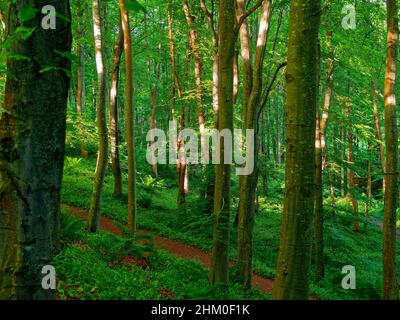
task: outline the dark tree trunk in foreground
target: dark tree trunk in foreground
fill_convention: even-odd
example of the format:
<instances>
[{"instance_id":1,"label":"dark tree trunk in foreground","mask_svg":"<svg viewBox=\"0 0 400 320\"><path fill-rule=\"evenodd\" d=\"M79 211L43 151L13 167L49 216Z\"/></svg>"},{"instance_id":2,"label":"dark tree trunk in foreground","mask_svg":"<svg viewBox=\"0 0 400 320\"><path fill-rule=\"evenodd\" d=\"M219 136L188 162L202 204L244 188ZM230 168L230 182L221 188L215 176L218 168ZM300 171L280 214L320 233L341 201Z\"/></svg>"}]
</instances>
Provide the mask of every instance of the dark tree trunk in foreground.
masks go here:
<instances>
[{"instance_id":1,"label":"dark tree trunk in foreground","mask_svg":"<svg viewBox=\"0 0 400 320\"><path fill-rule=\"evenodd\" d=\"M71 33L70 24L62 19L57 19L57 30L46 30L41 27L42 15L39 11L32 19L22 22L18 20L18 13L29 4L39 9L50 2L42 0L17 0L10 4L10 13L8 17L8 34L12 36L18 27L37 28L28 39L13 41L7 52L30 58L25 60L9 59L7 64L8 70L13 76L7 78L4 106L5 111L0 116L0 299L54 299L54 291L42 289L41 282L44 275L41 273L43 266L51 264L53 250L57 244L60 204L60 192L64 155L67 99L70 80L65 71L70 69L70 61L55 52L69 53L71 49ZM70 18L69 1L51 1L59 15ZM50 65L58 68L45 72L40 72L44 67Z\"/></svg>"},{"instance_id":2,"label":"dark tree trunk in foreground","mask_svg":"<svg viewBox=\"0 0 400 320\"><path fill-rule=\"evenodd\" d=\"M229 279L228 253L229 249L230 223L230 196L231 168L231 164L224 164L224 144L222 140L220 150L217 150L220 154L221 163L216 165L214 202L214 213L215 217L213 234L212 263L210 273L210 279L211 283L228 283ZM233 61L235 37L233 30L235 26L235 8L234 1L230 0L219 0L219 7L218 31L219 37L219 54L218 77L219 81L218 94L218 112L217 129L221 131L225 129L233 131Z\"/></svg>"},{"instance_id":3,"label":"dark tree trunk in foreground","mask_svg":"<svg viewBox=\"0 0 400 320\"><path fill-rule=\"evenodd\" d=\"M398 207L399 176L398 153L398 136L395 88L397 61L398 38L399 34L397 0L388 0L387 5L387 24L388 28L387 49L384 98L385 102L385 133L387 153L386 160L385 180L384 211L384 231L383 254L383 298L386 300L394 300L398 298L398 288L396 266L396 211Z\"/></svg>"},{"instance_id":4,"label":"dark tree trunk in foreground","mask_svg":"<svg viewBox=\"0 0 400 320\"><path fill-rule=\"evenodd\" d=\"M100 15L100 5L99 0L93 0L92 8L93 12L94 42L95 40L95 55L97 74L97 88L96 109L97 125L99 137L99 142L97 162L94 181L88 220L89 224L89 230L92 232L96 232L99 226L101 214L101 203L108 158L107 156L108 150L108 136L106 118L106 80L105 63L103 43L103 34L102 19Z\"/></svg>"},{"instance_id":5,"label":"dark tree trunk in foreground","mask_svg":"<svg viewBox=\"0 0 400 320\"><path fill-rule=\"evenodd\" d=\"M309 280L308 276L313 238L314 181L315 175L315 118L317 102L318 83L317 48L320 19L320 0L291 0L287 71L286 126L286 168L284 206L283 212L280 241L280 247L277 264L276 277L273 293L273 299L279 300L308 299Z\"/></svg>"}]
</instances>

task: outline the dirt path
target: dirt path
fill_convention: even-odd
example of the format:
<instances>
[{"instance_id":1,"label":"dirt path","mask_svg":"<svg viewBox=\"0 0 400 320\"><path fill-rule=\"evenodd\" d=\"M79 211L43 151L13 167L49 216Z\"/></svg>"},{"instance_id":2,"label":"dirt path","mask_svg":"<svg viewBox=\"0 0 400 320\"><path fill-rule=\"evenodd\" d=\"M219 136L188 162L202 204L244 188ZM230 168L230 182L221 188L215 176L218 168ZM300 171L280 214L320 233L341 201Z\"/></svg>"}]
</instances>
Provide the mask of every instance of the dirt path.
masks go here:
<instances>
[{"instance_id":1,"label":"dirt path","mask_svg":"<svg viewBox=\"0 0 400 320\"><path fill-rule=\"evenodd\" d=\"M171 239L156 235L154 239L157 247L165 249L172 255L173 255L187 259L195 259L201 262L206 268L210 268L211 264L211 255L193 246L182 243ZM263 292L271 293L273 286L273 280L267 279L255 274L253 276L253 287L257 288ZM100 225L101 229L116 235L121 235L121 231L115 223L110 219L104 216L101 217ZM87 219L88 211L72 206L66 206L71 213L78 218L83 219ZM144 230L138 230L139 232L144 234L149 232ZM229 264L233 265L232 260Z\"/></svg>"}]
</instances>

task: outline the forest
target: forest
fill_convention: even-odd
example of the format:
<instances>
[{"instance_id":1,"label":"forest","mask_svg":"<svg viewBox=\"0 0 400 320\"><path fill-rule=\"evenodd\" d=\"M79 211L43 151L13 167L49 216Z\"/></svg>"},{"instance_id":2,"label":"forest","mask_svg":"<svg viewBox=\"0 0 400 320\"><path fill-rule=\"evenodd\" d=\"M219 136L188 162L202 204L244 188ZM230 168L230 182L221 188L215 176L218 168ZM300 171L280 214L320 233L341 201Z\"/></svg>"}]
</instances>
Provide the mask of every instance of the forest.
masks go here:
<instances>
[{"instance_id":1,"label":"forest","mask_svg":"<svg viewBox=\"0 0 400 320\"><path fill-rule=\"evenodd\" d=\"M399 154L397 79L399 28L397 0L1 0L0 5L0 300L397 300L399 296L400 253Z\"/></svg>"}]
</instances>

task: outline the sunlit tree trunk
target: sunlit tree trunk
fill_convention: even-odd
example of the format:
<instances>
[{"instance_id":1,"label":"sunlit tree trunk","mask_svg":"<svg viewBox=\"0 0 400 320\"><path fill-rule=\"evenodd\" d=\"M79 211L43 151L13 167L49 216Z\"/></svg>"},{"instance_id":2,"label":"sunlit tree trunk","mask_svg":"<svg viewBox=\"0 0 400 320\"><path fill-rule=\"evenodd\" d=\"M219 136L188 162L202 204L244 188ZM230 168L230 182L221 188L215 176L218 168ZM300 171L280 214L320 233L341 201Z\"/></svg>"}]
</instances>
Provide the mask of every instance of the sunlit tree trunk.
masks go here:
<instances>
[{"instance_id":1,"label":"sunlit tree trunk","mask_svg":"<svg viewBox=\"0 0 400 320\"><path fill-rule=\"evenodd\" d=\"M308 276L313 238L314 185L315 181L315 132L316 126L315 117L317 104L318 86L318 80L317 52L321 10L319 0L291 0L287 73L286 77L287 85L286 110L286 168L284 206L283 211L279 252L276 271L276 277L272 299L279 300L308 299L309 281Z\"/></svg>"},{"instance_id":2,"label":"sunlit tree trunk","mask_svg":"<svg viewBox=\"0 0 400 320\"><path fill-rule=\"evenodd\" d=\"M39 10L31 19L24 21L18 18L21 11L29 6L40 8L48 4L45 0L8 1L9 11L7 22L8 36L15 36L17 28L27 28L33 31L31 36L26 39L16 38L6 50L10 54L26 57L26 59L11 59L7 61L8 76L6 81L5 98L0 119L0 299L27 299L53 299L55 291L42 289L42 267L52 264L52 256L57 246L60 208L60 192L63 168L65 144L66 110L70 78L66 73L71 70L70 60L56 53L61 52L67 54L71 52L71 41L70 10L68 1L53 2L56 11L66 19L57 19L57 30L46 30L41 27L42 16ZM41 71L44 65L51 65L58 68L45 72Z\"/></svg>"},{"instance_id":3,"label":"sunlit tree trunk","mask_svg":"<svg viewBox=\"0 0 400 320\"><path fill-rule=\"evenodd\" d=\"M245 129L255 130L254 143L254 153L251 155L254 160L254 170L248 175L240 176L240 191L238 229L238 256L239 274L242 278L243 284L247 287L251 287L252 283L252 278L253 240L254 218L255 212L256 192L258 177L258 172L257 163L259 147L258 134L258 109L259 111L262 89L262 72L268 33L269 29L271 2L270 0L264 0L262 5L260 23L254 65L254 73L252 77L251 93L244 108L245 112Z\"/></svg>"},{"instance_id":4,"label":"sunlit tree trunk","mask_svg":"<svg viewBox=\"0 0 400 320\"><path fill-rule=\"evenodd\" d=\"M83 11L84 9L81 5L81 1L79 0L77 2L77 15L78 13L77 22L77 37L76 41L78 42L77 47L77 58L78 56L77 65L77 71L76 98L76 110L78 115L79 121L82 121L82 115L85 104L85 94L86 90L85 85L85 71L84 50L84 46L82 42L83 38L84 31L83 24ZM82 141L80 141L80 152L83 157L87 157L88 155L82 144ZM82 140L83 136L79 138Z\"/></svg>"},{"instance_id":5,"label":"sunlit tree trunk","mask_svg":"<svg viewBox=\"0 0 400 320\"><path fill-rule=\"evenodd\" d=\"M108 136L106 118L106 81L105 62L103 48L102 21L100 15L100 4L99 0L93 0L92 4L93 16L94 37L95 41L95 55L97 75L97 88L96 109L97 125L99 137L99 142L97 162L90 207L88 220L89 226L89 230L92 232L96 232L99 226L101 214L101 206L102 194L108 159L107 155L108 151Z\"/></svg>"},{"instance_id":6,"label":"sunlit tree trunk","mask_svg":"<svg viewBox=\"0 0 400 320\"><path fill-rule=\"evenodd\" d=\"M129 17L127 10L125 8L125 0L119 0L121 17L124 37L125 67L125 85L126 105L125 116L126 138L128 157L128 227L134 232L136 232L136 220L137 216L136 197L136 170L135 147L134 115L133 104L132 64L131 35Z\"/></svg>"},{"instance_id":7,"label":"sunlit tree trunk","mask_svg":"<svg viewBox=\"0 0 400 320\"><path fill-rule=\"evenodd\" d=\"M334 61L333 57L329 57L327 64L327 71L328 69L324 101L324 107L321 118L319 116L319 112L317 112L316 135L316 139L315 143L316 149L316 173L315 178L316 185L315 196L315 255L316 281L319 282L324 276L324 266L323 255L324 251L323 238L323 223L324 219L323 204L323 153L325 152L326 144L326 140L325 138L331 100L333 77L334 65ZM333 32L329 31L327 33L327 47L330 52L330 39Z\"/></svg>"},{"instance_id":8,"label":"sunlit tree trunk","mask_svg":"<svg viewBox=\"0 0 400 320\"><path fill-rule=\"evenodd\" d=\"M396 0L387 0L387 27L388 31L385 82L385 90L384 94L385 108L385 136L387 152L386 157L385 184L386 188L384 198L384 221L383 262L383 298L386 300L393 300L398 299L398 289L396 263L396 211L398 208L399 185L398 142L398 136L397 109L395 92L397 61L398 39L399 34L398 17L398 9Z\"/></svg>"},{"instance_id":9,"label":"sunlit tree trunk","mask_svg":"<svg viewBox=\"0 0 400 320\"><path fill-rule=\"evenodd\" d=\"M250 96L252 89L252 78L253 74L252 67L252 59L251 54L250 41L248 27L248 22L246 18L242 24L239 31L240 44L241 52L240 50L241 58L242 72L243 80L242 84L243 90L242 98L243 102L243 106L247 106ZM236 11L237 21L239 21L240 17L244 15L246 11L247 1L245 0L236 0ZM244 112L244 116L243 120L245 121L246 112Z\"/></svg>"},{"instance_id":10,"label":"sunlit tree trunk","mask_svg":"<svg viewBox=\"0 0 400 320\"><path fill-rule=\"evenodd\" d=\"M76 105L77 113L80 114L83 112L85 96L85 73L84 50L82 42L83 37L83 32L84 32L82 24L83 14L83 9L81 5L81 0L77 0L77 15L78 13L77 22L77 43L78 41L77 50L78 61L77 68L77 82L76 101Z\"/></svg>"},{"instance_id":11,"label":"sunlit tree trunk","mask_svg":"<svg viewBox=\"0 0 400 320\"><path fill-rule=\"evenodd\" d=\"M237 102L239 90L240 75L239 72L239 58L238 60L239 51L236 49L235 48L233 67L234 76L233 91L233 103L236 104Z\"/></svg>"},{"instance_id":12,"label":"sunlit tree trunk","mask_svg":"<svg viewBox=\"0 0 400 320\"><path fill-rule=\"evenodd\" d=\"M380 121L378 108L377 97L377 90L376 90L374 82L372 81L371 83L373 99L373 108L375 123L376 127L377 137L379 141L380 155L381 163L381 167L383 175L384 177L385 171L385 154L382 135ZM383 177L383 191L385 191L385 180Z\"/></svg>"},{"instance_id":13,"label":"sunlit tree trunk","mask_svg":"<svg viewBox=\"0 0 400 320\"><path fill-rule=\"evenodd\" d=\"M225 284L229 282L229 270L228 261L230 230L230 195L231 173L231 164L224 164L224 144L222 140L220 149L216 151L220 154L221 163L216 165L215 182L214 207L214 213L215 217L213 233L212 260L210 274L210 279L211 283L223 283ZM233 61L235 38L234 32L235 20L235 6L233 0L219 0L219 7L218 30L219 38L218 53L219 57L218 74L219 81L218 92L218 113L217 130L221 131L227 129L233 132Z\"/></svg>"},{"instance_id":14,"label":"sunlit tree trunk","mask_svg":"<svg viewBox=\"0 0 400 320\"><path fill-rule=\"evenodd\" d=\"M197 110L198 122L200 133L204 133L205 127L204 120L203 105L202 107L203 101L202 76L202 63L200 54L199 49L198 36L194 26L194 21L190 11L189 5L187 0L183 0L183 9L187 23L190 29L189 32L191 52L193 53L195 65L194 73L195 73L196 92Z\"/></svg>"},{"instance_id":15,"label":"sunlit tree trunk","mask_svg":"<svg viewBox=\"0 0 400 320\"><path fill-rule=\"evenodd\" d=\"M111 157L114 180L114 191L113 193L115 197L120 197L122 194L122 178L120 160L119 147L118 102L118 87L120 75L120 69L121 57L124 47L124 38L121 21L120 20L119 30L113 53L113 63L111 75L111 84L109 98L109 118L111 150Z\"/></svg>"}]
</instances>

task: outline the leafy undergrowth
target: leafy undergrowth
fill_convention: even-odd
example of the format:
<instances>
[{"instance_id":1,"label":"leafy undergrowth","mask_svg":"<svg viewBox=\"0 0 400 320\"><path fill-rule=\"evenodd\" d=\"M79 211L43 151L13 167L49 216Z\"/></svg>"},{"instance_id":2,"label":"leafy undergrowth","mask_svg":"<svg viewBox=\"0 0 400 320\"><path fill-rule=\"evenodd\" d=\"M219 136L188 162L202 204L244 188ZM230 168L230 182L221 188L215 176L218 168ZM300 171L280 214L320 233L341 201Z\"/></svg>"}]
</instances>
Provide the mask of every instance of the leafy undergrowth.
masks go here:
<instances>
[{"instance_id":1,"label":"leafy undergrowth","mask_svg":"<svg viewBox=\"0 0 400 320\"><path fill-rule=\"evenodd\" d=\"M55 257L54 262L59 279L57 286L57 291L60 299L79 299L135 300L152 299L156 300L175 299L268 299L269 297L257 290L246 290L237 284L228 288L210 285L208 281L208 271L197 261L181 259L170 255L164 250L153 249L150 240L143 244L139 241L135 242L128 237L120 237L104 232L93 234L86 232L83 222L64 212L62 216L62 226L61 231L63 247L62 251Z\"/></svg>"},{"instance_id":2,"label":"leafy undergrowth","mask_svg":"<svg viewBox=\"0 0 400 320\"><path fill-rule=\"evenodd\" d=\"M382 202L373 202L368 218L360 217L360 230L357 234L352 230L354 217L348 203L338 199L334 212L330 206L330 201L327 196L325 208L325 279L318 284L314 283L314 270L312 265L310 272L311 285L310 293L322 299L381 299L381 293L382 264L381 266L382 233L379 227L370 223L370 219L382 219ZM192 188L187 199L185 211L179 210L176 204L177 191L173 179L155 180L140 172L139 167L138 214L138 227L197 247L205 251L210 251L212 239L212 216L203 210L204 206L198 199L199 192L195 189L197 182L191 182ZM283 170L279 169L268 183L269 194L267 198L259 197L259 210L256 217L254 239L254 271L265 278L274 278L276 259L279 247L279 239L282 207L283 181ZM89 208L95 162L92 160L78 160L74 158L67 158L62 193L63 202L85 208ZM112 196L113 186L113 178L111 172L107 173L103 202L103 212L109 217L123 224L127 222L126 198L116 199ZM168 268L170 261L181 261L182 267L173 267L165 280L156 280L160 282L173 279L179 283L183 279L199 272L198 268L202 268L197 262L180 260L176 258L169 257L167 253L158 253L162 258L163 264L154 258L153 264L161 269ZM201 297L205 291L210 296L210 288L207 281L207 272L203 270L204 275L197 283L179 287L180 291L173 291L177 299L188 297ZM355 266L357 273L357 290L342 290L342 268L347 265ZM232 186L232 195L233 201L232 212L237 212L238 181L234 180ZM232 227L230 259L234 260L236 252L236 229ZM147 295L152 289L151 285L146 284L141 293L136 293L137 296ZM235 295L225 296L215 292L214 298L228 297L234 299ZM163 297L157 290L162 287L158 286L152 298ZM86 254L92 259L97 256L93 253L89 256L90 249ZM119 269L112 272L123 272ZM141 271L136 271L143 277ZM364 208L361 201L360 208ZM96 279L93 275L92 282ZM74 248L76 254L78 249Z\"/></svg>"}]
</instances>

